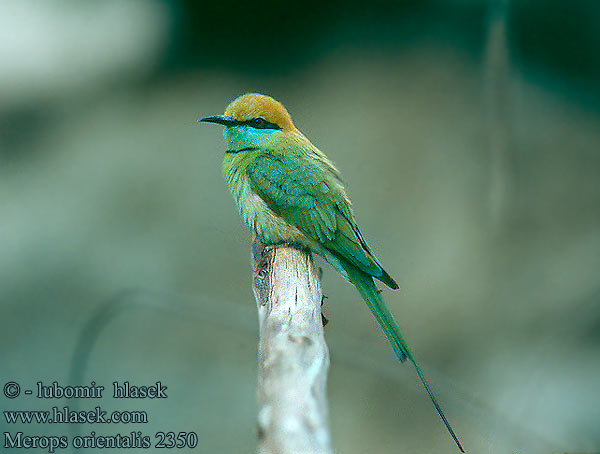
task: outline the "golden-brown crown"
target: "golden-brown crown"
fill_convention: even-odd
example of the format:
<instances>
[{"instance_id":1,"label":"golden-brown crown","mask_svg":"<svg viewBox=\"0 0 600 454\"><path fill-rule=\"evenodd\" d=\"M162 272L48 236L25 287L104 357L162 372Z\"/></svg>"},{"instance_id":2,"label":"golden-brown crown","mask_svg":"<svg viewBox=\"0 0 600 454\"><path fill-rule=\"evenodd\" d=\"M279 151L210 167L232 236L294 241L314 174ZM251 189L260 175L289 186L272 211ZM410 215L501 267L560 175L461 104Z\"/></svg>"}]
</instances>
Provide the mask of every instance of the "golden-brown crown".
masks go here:
<instances>
[{"instance_id":1,"label":"golden-brown crown","mask_svg":"<svg viewBox=\"0 0 600 454\"><path fill-rule=\"evenodd\" d=\"M262 118L268 122L276 124L284 131L294 130L295 128L292 122L290 115L282 104L269 96L253 93L248 93L237 98L229 104L225 111L225 115L231 116L237 120L242 121L258 118Z\"/></svg>"}]
</instances>

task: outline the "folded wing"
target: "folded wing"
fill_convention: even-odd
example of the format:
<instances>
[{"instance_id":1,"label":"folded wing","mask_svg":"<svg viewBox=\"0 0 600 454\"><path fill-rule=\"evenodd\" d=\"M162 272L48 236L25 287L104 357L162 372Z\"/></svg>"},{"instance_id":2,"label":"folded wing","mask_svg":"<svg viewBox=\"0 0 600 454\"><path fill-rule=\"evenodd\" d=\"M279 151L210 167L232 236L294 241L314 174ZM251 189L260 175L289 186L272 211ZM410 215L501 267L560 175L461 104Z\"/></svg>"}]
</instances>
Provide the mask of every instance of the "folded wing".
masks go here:
<instances>
[{"instance_id":1,"label":"folded wing","mask_svg":"<svg viewBox=\"0 0 600 454\"><path fill-rule=\"evenodd\" d=\"M392 288L398 288L397 284L383 269L366 242L354 220L349 201L337 176L333 174L319 160L312 160L303 155L288 154L284 155L272 153L259 156L248 166L247 171L253 190L262 198L272 211L297 228L309 238L320 243L335 256L350 263L370 275L379 279Z\"/></svg>"}]
</instances>

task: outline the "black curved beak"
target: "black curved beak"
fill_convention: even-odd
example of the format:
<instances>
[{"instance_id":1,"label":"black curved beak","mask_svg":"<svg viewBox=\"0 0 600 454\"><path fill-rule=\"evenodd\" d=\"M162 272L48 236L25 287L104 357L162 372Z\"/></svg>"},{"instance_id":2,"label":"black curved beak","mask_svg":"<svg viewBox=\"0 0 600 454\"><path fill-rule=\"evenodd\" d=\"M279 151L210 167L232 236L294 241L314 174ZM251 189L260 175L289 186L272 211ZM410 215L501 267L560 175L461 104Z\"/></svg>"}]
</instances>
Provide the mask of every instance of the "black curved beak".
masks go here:
<instances>
[{"instance_id":1,"label":"black curved beak","mask_svg":"<svg viewBox=\"0 0 600 454\"><path fill-rule=\"evenodd\" d=\"M224 126L233 126L240 123L232 117L227 115L213 115L202 118L198 118L197 122L206 122L220 124Z\"/></svg>"}]
</instances>

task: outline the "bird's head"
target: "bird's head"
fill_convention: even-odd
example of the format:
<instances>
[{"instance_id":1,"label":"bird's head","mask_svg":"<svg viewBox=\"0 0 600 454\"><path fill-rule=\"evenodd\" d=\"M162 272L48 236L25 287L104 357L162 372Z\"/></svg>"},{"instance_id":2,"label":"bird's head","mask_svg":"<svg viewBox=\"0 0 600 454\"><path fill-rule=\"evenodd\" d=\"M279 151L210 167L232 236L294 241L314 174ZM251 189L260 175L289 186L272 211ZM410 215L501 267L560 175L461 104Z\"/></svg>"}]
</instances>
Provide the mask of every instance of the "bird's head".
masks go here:
<instances>
[{"instance_id":1,"label":"bird's head","mask_svg":"<svg viewBox=\"0 0 600 454\"><path fill-rule=\"evenodd\" d=\"M215 123L225 126L224 135L227 141L229 153L267 147L278 141L287 133L296 131L289 114L283 105L271 97L261 94L249 93L239 97L229 104L225 111L224 115L214 115L203 118L198 121Z\"/></svg>"}]
</instances>

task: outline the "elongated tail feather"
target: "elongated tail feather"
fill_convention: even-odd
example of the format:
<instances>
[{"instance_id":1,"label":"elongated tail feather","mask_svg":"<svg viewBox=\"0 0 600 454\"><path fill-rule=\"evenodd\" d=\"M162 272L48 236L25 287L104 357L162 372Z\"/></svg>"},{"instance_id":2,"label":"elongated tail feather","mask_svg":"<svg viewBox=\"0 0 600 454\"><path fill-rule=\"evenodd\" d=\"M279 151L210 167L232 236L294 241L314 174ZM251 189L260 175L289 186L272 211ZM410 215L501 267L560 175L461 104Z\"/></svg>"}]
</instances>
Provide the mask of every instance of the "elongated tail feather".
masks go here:
<instances>
[{"instance_id":1,"label":"elongated tail feather","mask_svg":"<svg viewBox=\"0 0 600 454\"><path fill-rule=\"evenodd\" d=\"M429 396L435 408L461 452L464 452L463 448L450 425L421 369L418 365L404 340L399 327L393 316L375 285L371 276L358 269L352 265L347 263L342 263L343 268L345 269L351 282L354 284L383 330L399 360L404 363L407 359L415 366L417 374Z\"/></svg>"}]
</instances>

